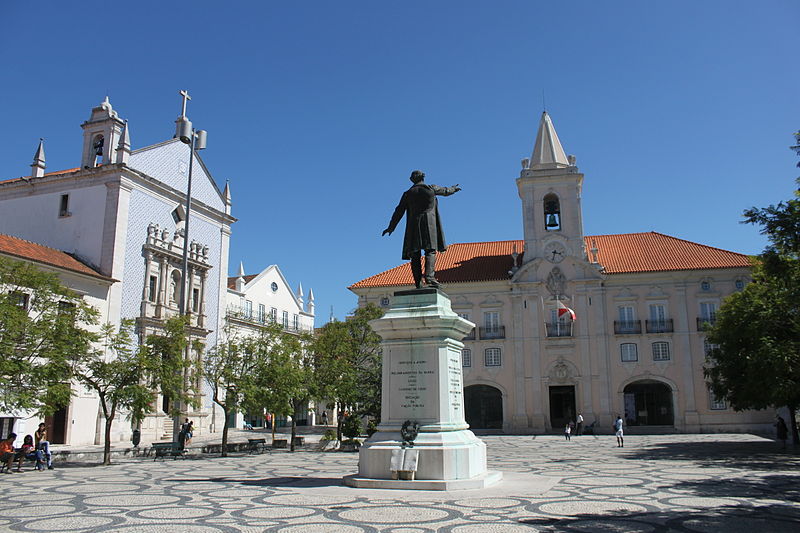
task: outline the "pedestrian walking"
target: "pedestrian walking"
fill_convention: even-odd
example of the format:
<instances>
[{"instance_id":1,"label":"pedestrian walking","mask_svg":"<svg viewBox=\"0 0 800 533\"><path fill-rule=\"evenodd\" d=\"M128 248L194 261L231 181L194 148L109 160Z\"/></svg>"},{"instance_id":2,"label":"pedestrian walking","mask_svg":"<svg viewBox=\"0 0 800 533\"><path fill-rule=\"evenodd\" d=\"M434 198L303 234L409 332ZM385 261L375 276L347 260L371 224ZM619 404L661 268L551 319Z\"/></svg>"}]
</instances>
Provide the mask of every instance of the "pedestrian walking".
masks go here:
<instances>
[{"instance_id":1,"label":"pedestrian walking","mask_svg":"<svg viewBox=\"0 0 800 533\"><path fill-rule=\"evenodd\" d=\"M616 420L613 425L613 427L616 437L618 447L624 447L623 430L623 422L622 417L618 415Z\"/></svg>"},{"instance_id":2,"label":"pedestrian walking","mask_svg":"<svg viewBox=\"0 0 800 533\"><path fill-rule=\"evenodd\" d=\"M570 423L567 423L564 431L565 439L565 440L570 441L571 439L571 434L572 428Z\"/></svg>"},{"instance_id":3,"label":"pedestrian walking","mask_svg":"<svg viewBox=\"0 0 800 533\"><path fill-rule=\"evenodd\" d=\"M576 433L575 431L576 436L581 436L583 433L583 427L584 419L582 415L583 414L578 413L576 420Z\"/></svg>"},{"instance_id":4,"label":"pedestrian walking","mask_svg":"<svg viewBox=\"0 0 800 533\"><path fill-rule=\"evenodd\" d=\"M788 435L788 428L785 422L781 416L776 416L776 424L775 422L776 430L776 435L778 440L782 441L783 449L787 448L786 447L786 442Z\"/></svg>"}]
</instances>

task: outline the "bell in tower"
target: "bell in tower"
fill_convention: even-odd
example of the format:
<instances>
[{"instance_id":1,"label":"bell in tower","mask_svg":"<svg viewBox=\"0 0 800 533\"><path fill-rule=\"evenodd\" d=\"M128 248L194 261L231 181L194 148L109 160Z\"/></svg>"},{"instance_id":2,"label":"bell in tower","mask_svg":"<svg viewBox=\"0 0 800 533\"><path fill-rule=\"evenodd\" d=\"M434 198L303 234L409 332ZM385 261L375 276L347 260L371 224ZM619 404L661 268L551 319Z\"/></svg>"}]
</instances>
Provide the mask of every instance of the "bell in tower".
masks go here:
<instances>
[{"instance_id":1,"label":"bell in tower","mask_svg":"<svg viewBox=\"0 0 800 533\"><path fill-rule=\"evenodd\" d=\"M561 229L560 218L560 204L557 196L553 194L548 194L543 201L544 206L545 228L549 231L556 231Z\"/></svg>"}]
</instances>

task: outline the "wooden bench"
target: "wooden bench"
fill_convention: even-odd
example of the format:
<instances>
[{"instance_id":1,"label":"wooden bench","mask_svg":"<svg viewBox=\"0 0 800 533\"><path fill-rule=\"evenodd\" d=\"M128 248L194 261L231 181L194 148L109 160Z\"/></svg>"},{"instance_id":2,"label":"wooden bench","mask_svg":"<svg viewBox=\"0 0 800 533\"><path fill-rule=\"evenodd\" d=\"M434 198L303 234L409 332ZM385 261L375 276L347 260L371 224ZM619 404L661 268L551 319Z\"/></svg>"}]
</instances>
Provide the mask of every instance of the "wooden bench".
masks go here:
<instances>
[{"instance_id":1,"label":"wooden bench","mask_svg":"<svg viewBox=\"0 0 800 533\"><path fill-rule=\"evenodd\" d=\"M186 451L180 443L174 442L168 443L153 443L151 446L154 453L154 461L160 457L172 456L175 460L178 457L185 457Z\"/></svg>"},{"instance_id":2,"label":"wooden bench","mask_svg":"<svg viewBox=\"0 0 800 533\"><path fill-rule=\"evenodd\" d=\"M297 446L304 446L305 442L305 440L304 436L295 436L294 439L294 445Z\"/></svg>"},{"instance_id":3,"label":"wooden bench","mask_svg":"<svg viewBox=\"0 0 800 533\"><path fill-rule=\"evenodd\" d=\"M260 453L264 451L266 447L266 438L257 438L255 439L248 439L248 453Z\"/></svg>"},{"instance_id":4,"label":"wooden bench","mask_svg":"<svg viewBox=\"0 0 800 533\"><path fill-rule=\"evenodd\" d=\"M274 439L272 443L272 447L275 448L287 448L288 446L288 440L286 439Z\"/></svg>"}]
</instances>

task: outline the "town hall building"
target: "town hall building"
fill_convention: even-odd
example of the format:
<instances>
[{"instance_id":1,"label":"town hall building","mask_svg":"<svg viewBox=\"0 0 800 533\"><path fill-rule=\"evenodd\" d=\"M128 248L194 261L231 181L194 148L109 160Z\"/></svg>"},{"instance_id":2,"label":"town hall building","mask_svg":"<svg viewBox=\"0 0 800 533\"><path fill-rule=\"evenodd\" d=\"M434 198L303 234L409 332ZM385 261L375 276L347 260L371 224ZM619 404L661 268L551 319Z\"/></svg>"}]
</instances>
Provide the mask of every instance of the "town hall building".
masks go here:
<instances>
[{"instance_id":1,"label":"town hall building","mask_svg":"<svg viewBox=\"0 0 800 533\"><path fill-rule=\"evenodd\" d=\"M572 156L566 156L549 115L543 112L531 158L523 159L517 185L522 208L523 240L451 244L446 252L438 254L436 275L455 312L478 325L464 340L462 355L466 420L472 428L524 433L561 430L579 414L601 432L609 432L616 415L622 416L629 429L690 432L753 431L769 429L774 414L766 411L736 411L710 393L702 373L708 345L705 334L724 298L751 281L749 257L654 232L588 236L583 234L581 192L584 177ZM390 307L394 292L414 285L409 262L350 285L361 306L370 303ZM573 318L563 308L574 310Z\"/></svg>"}]
</instances>

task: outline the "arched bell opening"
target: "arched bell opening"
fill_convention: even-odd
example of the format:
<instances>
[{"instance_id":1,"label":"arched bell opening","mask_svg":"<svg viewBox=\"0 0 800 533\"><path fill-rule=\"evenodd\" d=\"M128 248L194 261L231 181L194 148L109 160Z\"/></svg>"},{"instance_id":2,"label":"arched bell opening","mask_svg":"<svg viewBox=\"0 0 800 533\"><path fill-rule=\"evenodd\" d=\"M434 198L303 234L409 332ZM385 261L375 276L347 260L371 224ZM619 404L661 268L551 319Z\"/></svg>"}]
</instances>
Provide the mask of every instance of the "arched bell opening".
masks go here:
<instances>
[{"instance_id":1,"label":"arched bell opening","mask_svg":"<svg viewBox=\"0 0 800 533\"><path fill-rule=\"evenodd\" d=\"M556 231L561 230L561 221L560 202L558 196L552 193L545 195L543 200L545 229L549 231Z\"/></svg>"}]
</instances>

